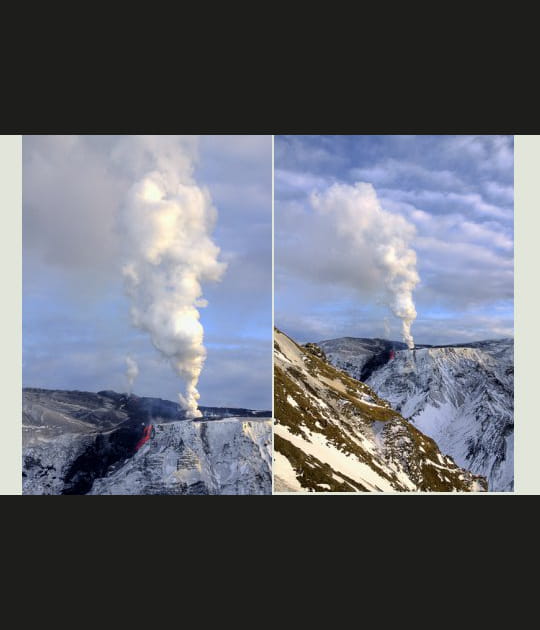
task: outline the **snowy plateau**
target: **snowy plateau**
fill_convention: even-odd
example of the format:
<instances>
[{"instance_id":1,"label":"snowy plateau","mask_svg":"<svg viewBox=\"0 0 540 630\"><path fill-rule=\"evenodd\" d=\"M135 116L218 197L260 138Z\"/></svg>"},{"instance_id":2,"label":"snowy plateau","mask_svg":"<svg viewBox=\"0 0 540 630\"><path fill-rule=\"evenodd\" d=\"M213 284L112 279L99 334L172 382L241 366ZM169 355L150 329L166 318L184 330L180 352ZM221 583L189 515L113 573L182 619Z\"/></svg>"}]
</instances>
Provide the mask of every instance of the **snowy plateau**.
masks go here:
<instances>
[{"instance_id":1,"label":"snowy plateau","mask_svg":"<svg viewBox=\"0 0 540 630\"><path fill-rule=\"evenodd\" d=\"M313 344L300 345L276 329L274 340L274 393L275 413L274 436L274 492L394 492L398 491L485 492L488 487L486 478L458 465L450 455L441 451L435 441L407 419L371 387L332 365L319 345ZM362 354L362 366L373 357L373 344L368 343ZM351 362L354 352L343 359ZM381 344L376 343L375 354Z\"/></svg>"},{"instance_id":2,"label":"snowy plateau","mask_svg":"<svg viewBox=\"0 0 540 630\"><path fill-rule=\"evenodd\" d=\"M177 403L154 398L145 398L106 391L97 393L26 388L23 392L23 494L118 494L122 495L159 494L270 494L272 485L271 472L271 456L272 442L270 412L212 407L200 407L203 417L193 420L187 419Z\"/></svg>"}]
</instances>

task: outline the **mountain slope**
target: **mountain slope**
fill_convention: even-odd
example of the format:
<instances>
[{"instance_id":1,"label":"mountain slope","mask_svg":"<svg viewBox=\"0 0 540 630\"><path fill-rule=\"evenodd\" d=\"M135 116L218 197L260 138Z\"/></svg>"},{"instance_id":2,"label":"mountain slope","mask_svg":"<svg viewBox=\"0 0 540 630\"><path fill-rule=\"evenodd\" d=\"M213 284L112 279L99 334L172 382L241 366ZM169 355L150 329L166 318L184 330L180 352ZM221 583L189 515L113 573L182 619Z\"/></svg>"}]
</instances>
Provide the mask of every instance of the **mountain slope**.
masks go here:
<instances>
[{"instance_id":1,"label":"mountain slope","mask_svg":"<svg viewBox=\"0 0 540 630\"><path fill-rule=\"evenodd\" d=\"M458 467L450 457L443 456L434 441L420 432L374 393L372 389L329 364L320 348L312 344L302 347L276 329L274 340L275 369L274 484L275 491L444 491L481 491L487 488L486 480Z\"/></svg>"},{"instance_id":2,"label":"mountain slope","mask_svg":"<svg viewBox=\"0 0 540 630\"><path fill-rule=\"evenodd\" d=\"M513 491L513 340L500 340L455 347L437 347L425 349L397 351L393 359L372 373L367 382L377 393L385 398L420 430L433 438L444 453L451 455L458 464L488 478L490 491Z\"/></svg>"},{"instance_id":3,"label":"mountain slope","mask_svg":"<svg viewBox=\"0 0 540 630\"><path fill-rule=\"evenodd\" d=\"M89 494L269 494L271 490L271 426L270 421L241 418L228 418L223 420L179 422L155 425L155 436L119 468L106 476L95 480Z\"/></svg>"},{"instance_id":4,"label":"mountain slope","mask_svg":"<svg viewBox=\"0 0 540 630\"><path fill-rule=\"evenodd\" d=\"M269 494L271 490L271 421L262 417L265 412L237 409L203 408L203 419L186 420L182 411L176 403L159 399L128 396L108 391L96 393L54 390L24 389L23 394L23 494ZM140 441L146 431L149 437L148 441Z\"/></svg>"}]
</instances>

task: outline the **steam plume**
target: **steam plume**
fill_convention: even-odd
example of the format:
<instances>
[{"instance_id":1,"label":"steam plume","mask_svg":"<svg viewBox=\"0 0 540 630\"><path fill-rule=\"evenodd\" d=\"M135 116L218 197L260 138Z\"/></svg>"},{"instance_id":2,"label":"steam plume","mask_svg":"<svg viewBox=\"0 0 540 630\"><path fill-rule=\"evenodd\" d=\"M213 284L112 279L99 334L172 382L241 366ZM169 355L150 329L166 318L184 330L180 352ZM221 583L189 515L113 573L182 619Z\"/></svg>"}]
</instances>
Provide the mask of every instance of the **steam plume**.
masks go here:
<instances>
[{"instance_id":1,"label":"steam plume","mask_svg":"<svg viewBox=\"0 0 540 630\"><path fill-rule=\"evenodd\" d=\"M123 270L127 292L131 299L131 318L135 326L148 333L154 346L168 361L185 384L185 392L179 394L180 403L185 408L187 417L199 417L197 384L206 356L203 340L203 328L199 320L199 308L208 305L202 297L201 281L219 281L227 265L218 261L219 249L211 239L211 233L217 217L208 192L196 184L192 176L193 158L188 147L174 137L142 137L129 137L117 150L116 156L127 161L140 175L128 194L123 213L123 225L129 256Z\"/></svg>"},{"instance_id":2,"label":"steam plume","mask_svg":"<svg viewBox=\"0 0 540 630\"><path fill-rule=\"evenodd\" d=\"M389 319L388 317L384 317L383 321L384 337L386 339L390 339L390 324Z\"/></svg>"},{"instance_id":3,"label":"steam plume","mask_svg":"<svg viewBox=\"0 0 540 630\"><path fill-rule=\"evenodd\" d=\"M380 282L384 285L387 305L395 316L402 320L402 335L409 348L414 348L414 342L411 327L417 315L412 295L413 291L420 280L416 268L416 253L408 246L415 234L414 226L401 216L387 211L382 208L372 185L365 183L356 183L355 185L335 184L322 193L312 193L311 198L312 207L328 221L329 229L336 229L339 236L347 241L347 246L355 248L359 254L359 260L368 261L380 275ZM366 278L366 271L358 269L358 275Z\"/></svg>"},{"instance_id":4,"label":"steam plume","mask_svg":"<svg viewBox=\"0 0 540 630\"><path fill-rule=\"evenodd\" d=\"M126 375L128 380L129 388L129 393L131 394L134 382L137 377L139 372L137 362L131 356L127 356L125 360L127 368L126 371Z\"/></svg>"}]
</instances>

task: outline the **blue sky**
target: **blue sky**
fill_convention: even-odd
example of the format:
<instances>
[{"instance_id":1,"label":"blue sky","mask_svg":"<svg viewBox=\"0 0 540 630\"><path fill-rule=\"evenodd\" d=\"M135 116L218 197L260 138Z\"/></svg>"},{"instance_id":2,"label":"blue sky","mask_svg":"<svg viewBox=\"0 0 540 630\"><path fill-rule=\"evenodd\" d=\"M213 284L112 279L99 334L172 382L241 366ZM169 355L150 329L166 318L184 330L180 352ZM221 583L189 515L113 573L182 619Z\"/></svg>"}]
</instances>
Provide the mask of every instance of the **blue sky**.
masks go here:
<instances>
[{"instance_id":1,"label":"blue sky","mask_svg":"<svg viewBox=\"0 0 540 630\"><path fill-rule=\"evenodd\" d=\"M132 181L111 157L118 139L111 136L25 136L23 142L23 385L95 391L105 389L126 390L125 355L132 354L139 363L139 376L134 385L135 394L175 399L182 386L172 370L152 346L147 335L132 327L121 274L122 233L118 231L118 210ZM195 179L209 190L219 217L212 237L221 250L221 259L228 262L227 270L220 283L202 287L209 306L200 310L208 355L199 383L200 405L235 406L270 410L271 404L271 136L205 136L192 140L197 155Z\"/></svg>"},{"instance_id":2,"label":"blue sky","mask_svg":"<svg viewBox=\"0 0 540 630\"><path fill-rule=\"evenodd\" d=\"M345 336L400 338L400 323L389 311L382 298L380 278L370 265L364 252L347 248L346 243L313 209L309 196L314 192L322 194L335 184L370 183L374 188L380 205L387 212L402 217L414 233L409 245L416 253L420 281L413 294L418 316L411 329L417 343L449 343L513 336L513 137L503 136L277 136L275 140L275 324L301 342Z\"/></svg>"}]
</instances>

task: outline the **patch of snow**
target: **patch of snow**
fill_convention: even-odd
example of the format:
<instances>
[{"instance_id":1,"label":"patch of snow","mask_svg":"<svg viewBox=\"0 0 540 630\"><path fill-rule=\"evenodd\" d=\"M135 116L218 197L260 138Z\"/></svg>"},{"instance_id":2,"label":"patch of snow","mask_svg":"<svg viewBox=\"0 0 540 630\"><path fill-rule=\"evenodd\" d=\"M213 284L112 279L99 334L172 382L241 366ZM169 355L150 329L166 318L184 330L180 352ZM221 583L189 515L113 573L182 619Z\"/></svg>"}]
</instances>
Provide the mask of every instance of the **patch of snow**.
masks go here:
<instances>
[{"instance_id":1,"label":"patch of snow","mask_svg":"<svg viewBox=\"0 0 540 630\"><path fill-rule=\"evenodd\" d=\"M298 404L293 397L289 394L288 394L286 399L288 403L289 404L294 407L297 408L299 407Z\"/></svg>"}]
</instances>

